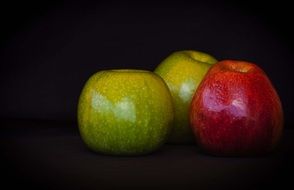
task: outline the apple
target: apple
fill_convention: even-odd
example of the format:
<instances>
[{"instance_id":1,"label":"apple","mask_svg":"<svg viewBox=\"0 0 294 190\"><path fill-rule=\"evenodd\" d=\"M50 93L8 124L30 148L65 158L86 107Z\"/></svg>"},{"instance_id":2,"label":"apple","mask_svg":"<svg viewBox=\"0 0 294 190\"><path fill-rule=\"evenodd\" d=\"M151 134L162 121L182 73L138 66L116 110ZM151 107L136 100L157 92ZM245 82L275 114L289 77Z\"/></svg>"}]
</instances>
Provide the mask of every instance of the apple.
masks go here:
<instances>
[{"instance_id":1,"label":"apple","mask_svg":"<svg viewBox=\"0 0 294 190\"><path fill-rule=\"evenodd\" d=\"M245 156L265 154L271 152L277 145L281 137L283 126L283 115L282 106L278 95L272 84L264 71L255 64L243 61L233 60L224 60L212 66L199 86L191 102L190 119L191 125L199 146L205 151L210 154L224 156Z\"/></svg>"},{"instance_id":2,"label":"apple","mask_svg":"<svg viewBox=\"0 0 294 190\"><path fill-rule=\"evenodd\" d=\"M173 106L170 92L164 81L160 77L149 71L139 70L107 70L98 72L92 76L86 83L80 95L78 106L78 124L80 133L83 141L91 150L105 154L116 155L135 155L146 154L156 150L166 141L171 128L174 116Z\"/></svg>"},{"instance_id":3,"label":"apple","mask_svg":"<svg viewBox=\"0 0 294 190\"><path fill-rule=\"evenodd\" d=\"M186 143L190 143L194 142L194 138L189 123L189 109L192 98L195 91L201 81L211 65L218 61L212 56L202 52L190 50L185 50L183 51L178 51L173 53L161 62L157 67L154 72L163 78L167 84L171 92L175 109L175 119L172 130L168 140L169 143L176 143L181 144Z\"/></svg>"}]
</instances>

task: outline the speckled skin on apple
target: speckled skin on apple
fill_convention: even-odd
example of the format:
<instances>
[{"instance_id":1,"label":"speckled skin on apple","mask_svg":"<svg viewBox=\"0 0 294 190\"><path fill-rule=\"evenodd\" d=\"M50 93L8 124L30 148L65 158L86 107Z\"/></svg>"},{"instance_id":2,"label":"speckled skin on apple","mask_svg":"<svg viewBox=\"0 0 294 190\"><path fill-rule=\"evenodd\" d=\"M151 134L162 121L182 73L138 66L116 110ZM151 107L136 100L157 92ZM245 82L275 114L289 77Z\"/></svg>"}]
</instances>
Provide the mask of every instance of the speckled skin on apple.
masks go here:
<instances>
[{"instance_id":1,"label":"speckled skin on apple","mask_svg":"<svg viewBox=\"0 0 294 190\"><path fill-rule=\"evenodd\" d=\"M171 125L173 121L174 115L173 107L170 93L167 86L162 79L151 72L139 70L111 70L109 71L102 71L95 74L88 80L80 96L78 107L78 122L81 136L86 145L91 149L95 151L107 154L120 155L136 155L149 153L157 149L166 141L171 129Z\"/></svg>"},{"instance_id":2,"label":"speckled skin on apple","mask_svg":"<svg viewBox=\"0 0 294 190\"><path fill-rule=\"evenodd\" d=\"M226 60L216 64L210 69L197 90L191 104L191 123L199 145L207 152L216 155L234 156L262 154L270 152L277 144L281 137L283 126L283 112L281 103L278 95L265 73L257 66L248 62L231 60Z\"/></svg>"},{"instance_id":3,"label":"speckled skin on apple","mask_svg":"<svg viewBox=\"0 0 294 190\"><path fill-rule=\"evenodd\" d=\"M188 50L183 51L179 51L174 53L169 56L156 68L154 72L163 78L167 84L171 92L173 98L173 102L175 107L175 120L172 131L169 138L168 142L173 143L189 143L194 142L194 136L189 125L189 109L192 97L196 89L211 65L217 62L217 60L208 54L196 51Z\"/></svg>"}]
</instances>

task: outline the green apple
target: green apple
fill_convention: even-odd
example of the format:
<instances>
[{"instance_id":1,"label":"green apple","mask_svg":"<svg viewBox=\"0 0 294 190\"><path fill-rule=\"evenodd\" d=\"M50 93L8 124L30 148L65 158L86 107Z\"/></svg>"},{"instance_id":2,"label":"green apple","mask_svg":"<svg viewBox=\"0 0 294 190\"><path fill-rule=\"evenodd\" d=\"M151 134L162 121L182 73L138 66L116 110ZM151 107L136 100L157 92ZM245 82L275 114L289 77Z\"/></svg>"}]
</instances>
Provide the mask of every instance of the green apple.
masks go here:
<instances>
[{"instance_id":1,"label":"green apple","mask_svg":"<svg viewBox=\"0 0 294 190\"><path fill-rule=\"evenodd\" d=\"M101 71L93 75L86 83L80 95L78 106L78 123L81 136L84 142L91 150L102 153L114 155L135 155L146 154L158 149L161 145L165 143L171 130L174 114L172 98L169 90L163 79L150 71L138 70L109 70L105 71Z\"/></svg>"},{"instance_id":2,"label":"green apple","mask_svg":"<svg viewBox=\"0 0 294 190\"><path fill-rule=\"evenodd\" d=\"M202 52L190 50L186 50L184 51L179 51L173 53L160 63L154 72L163 78L167 84L171 92L175 109L175 119L173 127L169 137L168 142L173 143L192 143L194 139L189 123L189 109L192 98L194 93L211 65L218 61L212 56Z\"/></svg>"}]
</instances>

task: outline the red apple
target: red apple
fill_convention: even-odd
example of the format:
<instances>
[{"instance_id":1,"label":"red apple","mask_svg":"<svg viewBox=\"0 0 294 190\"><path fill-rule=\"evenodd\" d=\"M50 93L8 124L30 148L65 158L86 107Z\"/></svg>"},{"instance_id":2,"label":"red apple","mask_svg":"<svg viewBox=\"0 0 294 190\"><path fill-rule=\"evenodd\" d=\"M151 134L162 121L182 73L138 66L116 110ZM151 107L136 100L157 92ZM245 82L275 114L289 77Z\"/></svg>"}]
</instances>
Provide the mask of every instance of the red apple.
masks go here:
<instances>
[{"instance_id":1,"label":"red apple","mask_svg":"<svg viewBox=\"0 0 294 190\"><path fill-rule=\"evenodd\" d=\"M283 113L281 103L278 94L263 70L256 65L245 61L229 60L224 60L211 67L197 89L193 97L190 109L190 121L193 132L200 147L205 151L211 154L218 155L229 156L252 155L268 153L276 146L281 136L283 128Z\"/></svg>"}]
</instances>

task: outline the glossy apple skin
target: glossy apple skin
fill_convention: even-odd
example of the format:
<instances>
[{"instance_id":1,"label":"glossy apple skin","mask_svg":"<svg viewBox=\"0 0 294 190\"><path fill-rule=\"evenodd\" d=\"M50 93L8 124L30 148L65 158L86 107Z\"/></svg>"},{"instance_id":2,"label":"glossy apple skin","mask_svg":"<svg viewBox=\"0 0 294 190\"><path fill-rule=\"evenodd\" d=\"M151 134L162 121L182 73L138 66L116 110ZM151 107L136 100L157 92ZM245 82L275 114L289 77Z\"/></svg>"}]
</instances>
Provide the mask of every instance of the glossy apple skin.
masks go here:
<instances>
[{"instance_id":1,"label":"glossy apple skin","mask_svg":"<svg viewBox=\"0 0 294 190\"><path fill-rule=\"evenodd\" d=\"M254 64L242 61L230 60L225 60L216 64L210 69L197 90L191 102L190 117L190 122L198 143L201 148L208 153L216 155L232 156L253 155L264 154L270 152L277 144L281 136L283 128L283 113L281 103L277 93L267 76L259 67Z\"/></svg>"},{"instance_id":2,"label":"glossy apple skin","mask_svg":"<svg viewBox=\"0 0 294 190\"><path fill-rule=\"evenodd\" d=\"M88 80L83 89L78 104L78 123L81 136L84 142L91 150L105 154L116 155L137 155L149 153L159 148L166 141L171 128L174 115L172 102L170 93L166 85L163 80L152 72L139 70L111 70L107 71L101 71L95 74Z\"/></svg>"},{"instance_id":3,"label":"glossy apple skin","mask_svg":"<svg viewBox=\"0 0 294 190\"><path fill-rule=\"evenodd\" d=\"M175 109L175 119L172 131L168 140L169 143L180 144L190 143L194 142L194 137L190 127L189 120L189 109L192 98L195 91L201 81L211 65L217 62L215 58L205 53L197 51L188 50L174 52L170 55L158 65L154 72L163 78L167 84L171 92Z\"/></svg>"}]
</instances>

